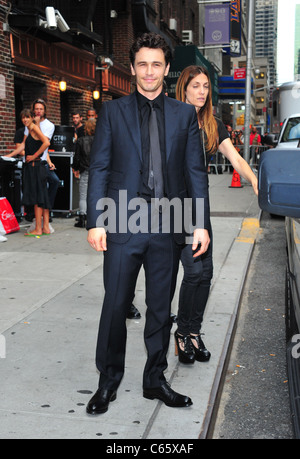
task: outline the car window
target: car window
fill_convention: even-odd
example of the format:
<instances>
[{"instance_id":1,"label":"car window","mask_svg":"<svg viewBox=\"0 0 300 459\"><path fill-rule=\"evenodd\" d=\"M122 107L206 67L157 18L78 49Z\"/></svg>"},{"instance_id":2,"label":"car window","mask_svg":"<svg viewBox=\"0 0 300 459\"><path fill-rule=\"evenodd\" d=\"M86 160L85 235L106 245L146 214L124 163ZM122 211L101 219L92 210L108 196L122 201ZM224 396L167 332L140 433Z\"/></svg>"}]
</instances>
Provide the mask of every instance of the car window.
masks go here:
<instances>
[{"instance_id":1,"label":"car window","mask_svg":"<svg viewBox=\"0 0 300 459\"><path fill-rule=\"evenodd\" d=\"M296 140L300 139L300 117L294 117L296 118L291 118L288 122L285 128L282 138L282 142L287 142Z\"/></svg>"}]
</instances>

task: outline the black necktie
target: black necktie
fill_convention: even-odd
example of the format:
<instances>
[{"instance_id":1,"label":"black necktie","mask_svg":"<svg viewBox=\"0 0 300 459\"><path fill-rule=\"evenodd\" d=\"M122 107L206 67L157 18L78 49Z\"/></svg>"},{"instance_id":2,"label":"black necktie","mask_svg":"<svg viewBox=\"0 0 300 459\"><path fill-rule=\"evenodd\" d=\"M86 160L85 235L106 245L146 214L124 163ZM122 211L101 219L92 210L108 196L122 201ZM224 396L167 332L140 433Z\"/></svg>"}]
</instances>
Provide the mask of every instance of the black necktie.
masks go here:
<instances>
[{"instance_id":1,"label":"black necktie","mask_svg":"<svg viewBox=\"0 0 300 459\"><path fill-rule=\"evenodd\" d=\"M154 197L160 199L164 197L163 177L162 168L162 163L160 147L159 136L157 121L156 113L154 108L153 103L149 102L150 108L151 108L149 120L149 127L150 147L149 170L148 186L152 191L154 188Z\"/></svg>"}]
</instances>

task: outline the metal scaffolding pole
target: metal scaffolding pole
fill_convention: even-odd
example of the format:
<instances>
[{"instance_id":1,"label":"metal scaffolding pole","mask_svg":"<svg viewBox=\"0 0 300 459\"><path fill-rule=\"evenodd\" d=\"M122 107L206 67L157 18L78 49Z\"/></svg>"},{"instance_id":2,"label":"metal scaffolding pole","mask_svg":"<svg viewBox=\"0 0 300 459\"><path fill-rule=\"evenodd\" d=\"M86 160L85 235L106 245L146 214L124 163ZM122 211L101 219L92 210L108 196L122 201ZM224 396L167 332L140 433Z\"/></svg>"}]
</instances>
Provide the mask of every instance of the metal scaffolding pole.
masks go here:
<instances>
[{"instance_id":1,"label":"metal scaffolding pole","mask_svg":"<svg viewBox=\"0 0 300 459\"><path fill-rule=\"evenodd\" d=\"M251 111L251 78L252 62L253 48L254 22L255 4L255 0L248 0L248 9L247 13L248 19L247 23L248 25L247 53L247 65L246 76L245 99L245 111L244 150L244 158L249 164L250 160L250 133Z\"/></svg>"}]
</instances>

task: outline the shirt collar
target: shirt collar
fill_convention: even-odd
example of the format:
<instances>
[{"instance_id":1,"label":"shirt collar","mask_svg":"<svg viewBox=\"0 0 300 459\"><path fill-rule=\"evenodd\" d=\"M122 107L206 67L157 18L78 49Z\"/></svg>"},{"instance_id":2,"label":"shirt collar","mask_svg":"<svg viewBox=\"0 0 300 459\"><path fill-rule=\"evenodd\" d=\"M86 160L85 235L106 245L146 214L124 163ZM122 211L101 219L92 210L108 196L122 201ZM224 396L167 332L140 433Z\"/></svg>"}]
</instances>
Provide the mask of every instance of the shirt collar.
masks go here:
<instances>
[{"instance_id":1,"label":"shirt collar","mask_svg":"<svg viewBox=\"0 0 300 459\"><path fill-rule=\"evenodd\" d=\"M140 109L149 102L153 102L154 105L159 108L163 111L164 103L164 95L163 91L153 100L152 101L147 98L138 91L136 89L136 95L138 104L138 108Z\"/></svg>"}]
</instances>

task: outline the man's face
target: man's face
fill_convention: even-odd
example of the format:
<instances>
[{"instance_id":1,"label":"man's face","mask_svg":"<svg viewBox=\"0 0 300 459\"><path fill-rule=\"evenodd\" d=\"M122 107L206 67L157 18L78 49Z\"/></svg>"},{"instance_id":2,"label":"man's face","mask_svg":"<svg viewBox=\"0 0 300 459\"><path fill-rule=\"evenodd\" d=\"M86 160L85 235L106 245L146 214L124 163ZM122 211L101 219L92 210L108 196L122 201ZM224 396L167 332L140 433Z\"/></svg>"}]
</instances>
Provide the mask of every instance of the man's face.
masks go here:
<instances>
[{"instance_id":1,"label":"man's face","mask_svg":"<svg viewBox=\"0 0 300 459\"><path fill-rule=\"evenodd\" d=\"M44 105L40 103L36 103L34 107L34 111L35 117L39 117L41 121L42 120L43 120L45 116L45 110Z\"/></svg>"},{"instance_id":2,"label":"man's face","mask_svg":"<svg viewBox=\"0 0 300 459\"><path fill-rule=\"evenodd\" d=\"M162 90L164 78L168 73L170 64L166 65L164 54L162 50L143 47L137 52L135 58L134 66L131 65L131 69L132 75L136 76L137 89L144 96L151 100L155 99L160 94Z\"/></svg>"},{"instance_id":3,"label":"man's face","mask_svg":"<svg viewBox=\"0 0 300 459\"><path fill-rule=\"evenodd\" d=\"M94 110L88 110L87 115L87 119L93 118L97 118L96 111Z\"/></svg>"},{"instance_id":4,"label":"man's face","mask_svg":"<svg viewBox=\"0 0 300 459\"><path fill-rule=\"evenodd\" d=\"M73 124L76 127L80 125L81 123L82 117L78 114L72 116Z\"/></svg>"}]
</instances>

